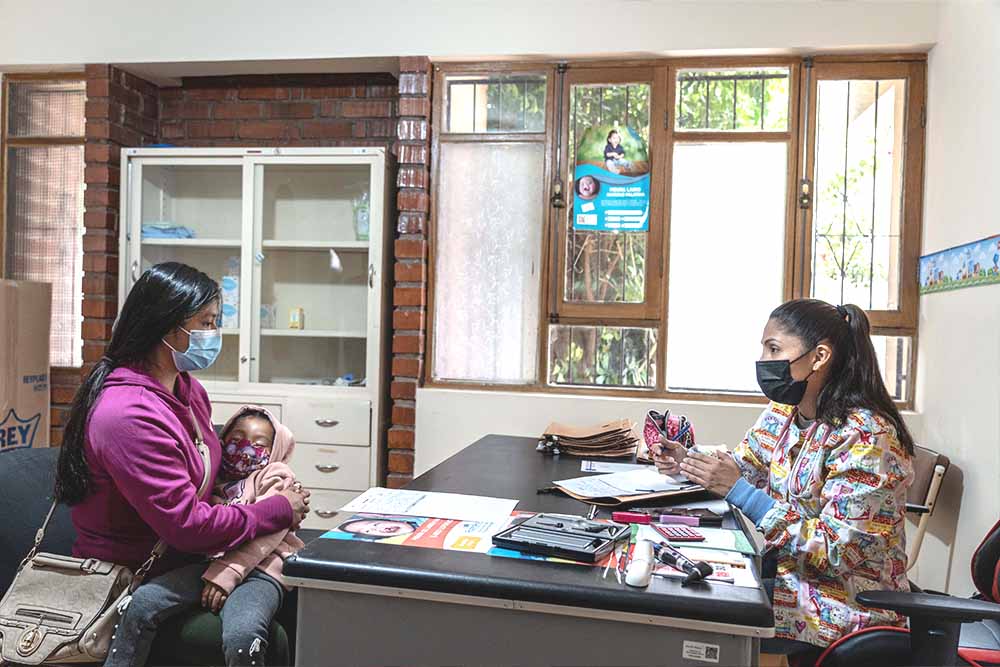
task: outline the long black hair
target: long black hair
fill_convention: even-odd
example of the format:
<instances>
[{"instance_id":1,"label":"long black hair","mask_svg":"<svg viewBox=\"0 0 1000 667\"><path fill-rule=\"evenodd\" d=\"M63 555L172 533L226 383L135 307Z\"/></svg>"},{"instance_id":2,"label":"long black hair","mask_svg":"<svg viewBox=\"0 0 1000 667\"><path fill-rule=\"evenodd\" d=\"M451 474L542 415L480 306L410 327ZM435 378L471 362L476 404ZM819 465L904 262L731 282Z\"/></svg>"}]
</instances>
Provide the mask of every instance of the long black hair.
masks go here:
<instances>
[{"instance_id":1,"label":"long black hair","mask_svg":"<svg viewBox=\"0 0 1000 667\"><path fill-rule=\"evenodd\" d=\"M834 306L818 299L797 299L782 304L769 315L783 331L802 340L808 350L827 340L833 349L833 364L828 381L819 394L817 404L817 419L830 425L842 424L853 410L868 409L891 422L895 428L898 439L909 454L914 453L914 442L883 381L870 335L870 325L865 311L853 304Z\"/></svg>"},{"instance_id":2,"label":"long black hair","mask_svg":"<svg viewBox=\"0 0 1000 667\"><path fill-rule=\"evenodd\" d=\"M95 365L76 393L66 425L58 461L54 492L59 502L72 505L82 502L89 492L91 480L84 452L88 418L108 375L118 366L143 366L164 337L219 296L219 286L213 279L195 268L175 262L154 265L140 277L129 293L113 328L112 335L105 354Z\"/></svg>"}]
</instances>

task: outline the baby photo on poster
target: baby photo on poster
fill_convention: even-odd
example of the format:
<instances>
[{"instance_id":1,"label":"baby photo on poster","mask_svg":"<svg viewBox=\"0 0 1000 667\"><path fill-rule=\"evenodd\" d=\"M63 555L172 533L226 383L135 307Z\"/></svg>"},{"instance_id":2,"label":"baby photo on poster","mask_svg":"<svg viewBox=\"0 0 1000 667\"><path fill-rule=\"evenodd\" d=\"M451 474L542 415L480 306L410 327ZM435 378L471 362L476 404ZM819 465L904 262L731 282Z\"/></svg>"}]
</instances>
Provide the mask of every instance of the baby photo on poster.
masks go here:
<instances>
[{"instance_id":1,"label":"baby photo on poster","mask_svg":"<svg viewBox=\"0 0 1000 667\"><path fill-rule=\"evenodd\" d=\"M647 142L629 126L617 125L593 125L582 131L576 146L576 161L574 171L574 191L573 228L583 230L612 231L647 231L649 214L649 159Z\"/></svg>"}]
</instances>

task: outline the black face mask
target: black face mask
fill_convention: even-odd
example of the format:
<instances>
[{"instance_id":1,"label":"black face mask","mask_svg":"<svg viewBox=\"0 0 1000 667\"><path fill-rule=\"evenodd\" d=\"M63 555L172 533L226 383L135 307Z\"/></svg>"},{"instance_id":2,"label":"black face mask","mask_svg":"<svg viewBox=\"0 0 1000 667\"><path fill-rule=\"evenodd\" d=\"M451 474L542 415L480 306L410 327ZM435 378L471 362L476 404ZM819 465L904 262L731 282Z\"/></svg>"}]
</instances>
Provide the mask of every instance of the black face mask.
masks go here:
<instances>
[{"instance_id":1,"label":"black face mask","mask_svg":"<svg viewBox=\"0 0 1000 667\"><path fill-rule=\"evenodd\" d=\"M769 399L777 403L794 406L800 403L806 391L808 377L812 375L812 370L804 380L794 380L790 369L790 365L813 351L811 349L793 360L779 360L757 361L756 366L757 381L764 395Z\"/></svg>"}]
</instances>

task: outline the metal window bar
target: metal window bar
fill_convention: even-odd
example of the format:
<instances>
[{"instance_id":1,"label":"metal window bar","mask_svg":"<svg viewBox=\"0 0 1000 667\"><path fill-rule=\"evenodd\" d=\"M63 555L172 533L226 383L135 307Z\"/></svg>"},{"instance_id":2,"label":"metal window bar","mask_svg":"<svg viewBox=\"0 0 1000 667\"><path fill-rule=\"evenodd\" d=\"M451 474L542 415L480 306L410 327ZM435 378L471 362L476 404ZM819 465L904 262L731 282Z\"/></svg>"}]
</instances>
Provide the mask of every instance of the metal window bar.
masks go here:
<instances>
[{"instance_id":1,"label":"metal window bar","mask_svg":"<svg viewBox=\"0 0 1000 667\"><path fill-rule=\"evenodd\" d=\"M880 81L875 81L874 108L873 156L872 171L872 212L870 224L870 245L869 250L870 254L869 271L869 299L868 308L872 307L874 300L874 262L875 250L874 246L877 185L878 159L878 131L879 93Z\"/></svg>"},{"instance_id":2,"label":"metal window bar","mask_svg":"<svg viewBox=\"0 0 1000 667\"><path fill-rule=\"evenodd\" d=\"M850 130L850 114L851 82L847 81L847 95L845 107L844 163L844 181L842 195L841 247L840 278L840 303L844 303L844 287L846 276L846 251L847 201L848 197L847 186L849 140Z\"/></svg>"},{"instance_id":3,"label":"metal window bar","mask_svg":"<svg viewBox=\"0 0 1000 667\"><path fill-rule=\"evenodd\" d=\"M726 81L733 80L751 80L786 79L790 76L786 73L762 73L730 74L704 74L691 72L678 75L678 82Z\"/></svg>"},{"instance_id":4,"label":"metal window bar","mask_svg":"<svg viewBox=\"0 0 1000 667\"><path fill-rule=\"evenodd\" d=\"M765 82L762 78L760 81L760 128L762 132L764 130L765 122L765 115L766 111L765 100L765 90L766 86Z\"/></svg>"},{"instance_id":5,"label":"metal window bar","mask_svg":"<svg viewBox=\"0 0 1000 667\"><path fill-rule=\"evenodd\" d=\"M733 78L733 91L732 114L732 128L730 129L736 130L737 103L737 98L738 94L737 87L737 80Z\"/></svg>"}]
</instances>

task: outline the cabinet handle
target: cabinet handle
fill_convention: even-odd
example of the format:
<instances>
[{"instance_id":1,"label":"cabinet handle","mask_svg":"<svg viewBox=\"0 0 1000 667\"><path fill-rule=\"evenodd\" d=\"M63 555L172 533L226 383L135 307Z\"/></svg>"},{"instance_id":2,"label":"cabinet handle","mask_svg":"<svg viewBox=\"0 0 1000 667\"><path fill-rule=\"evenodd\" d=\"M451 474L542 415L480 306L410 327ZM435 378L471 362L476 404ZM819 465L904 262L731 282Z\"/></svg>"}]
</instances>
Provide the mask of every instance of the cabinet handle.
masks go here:
<instances>
[{"instance_id":1,"label":"cabinet handle","mask_svg":"<svg viewBox=\"0 0 1000 667\"><path fill-rule=\"evenodd\" d=\"M325 473L329 473L336 472L341 467L337 465L327 464L316 464L315 467L318 471Z\"/></svg>"},{"instance_id":2,"label":"cabinet handle","mask_svg":"<svg viewBox=\"0 0 1000 667\"><path fill-rule=\"evenodd\" d=\"M138 260L133 260L131 267L131 274L133 282L137 281L139 277L138 272L139 264Z\"/></svg>"},{"instance_id":3,"label":"cabinet handle","mask_svg":"<svg viewBox=\"0 0 1000 667\"><path fill-rule=\"evenodd\" d=\"M339 421L331 419L318 418L314 421L318 426L328 428L336 426L339 424Z\"/></svg>"},{"instance_id":4,"label":"cabinet handle","mask_svg":"<svg viewBox=\"0 0 1000 667\"><path fill-rule=\"evenodd\" d=\"M339 512L318 509L314 511L318 517L326 519L336 516Z\"/></svg>"},{"instance_id":5,"label":"cabinet handle","mask_svg":"<svg viewBox=\"0 0 1000 667\"><path fill-rule=\"evenodd\" d=\"M370 264L368 274L368 283L370 288L373 288L374 286L375 268L373 264Z\"/></svg>"}]
</instances>

